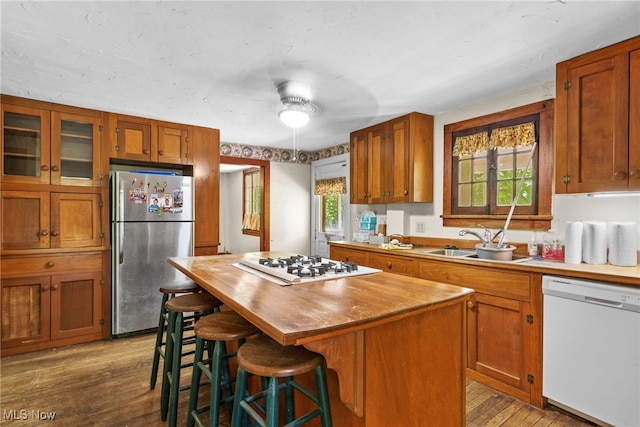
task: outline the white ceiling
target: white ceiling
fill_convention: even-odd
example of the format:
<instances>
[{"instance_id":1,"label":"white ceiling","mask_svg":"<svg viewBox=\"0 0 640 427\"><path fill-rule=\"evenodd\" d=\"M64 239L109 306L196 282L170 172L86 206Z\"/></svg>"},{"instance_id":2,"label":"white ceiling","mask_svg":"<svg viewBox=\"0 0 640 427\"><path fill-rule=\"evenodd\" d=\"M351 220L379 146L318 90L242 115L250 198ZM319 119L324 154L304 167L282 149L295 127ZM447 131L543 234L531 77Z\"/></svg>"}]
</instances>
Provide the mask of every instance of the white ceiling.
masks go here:
<instances>
[{"instance_id":1,"label":"white ceiling","mask_svg":"<svg viewBox=\"0 0 640 427\"><path fill-rule=\"evenodd\" d=\"M640 1L416 1L408 2L270 1L248 2L195 1L167 2L131 1L66 1L20 2L3 0L0 4L1 22L1 91L5 94L221 129L221 141L273 147L291 147L294 133L277 119L280 103L276 85L285 80L301 81L311 86L313 102L322 109L298 134L298 148L315 150L347 142L349 132L414 110L434 115L555 79L555 63L640 34Z\"/></svg>"}]
</instances>

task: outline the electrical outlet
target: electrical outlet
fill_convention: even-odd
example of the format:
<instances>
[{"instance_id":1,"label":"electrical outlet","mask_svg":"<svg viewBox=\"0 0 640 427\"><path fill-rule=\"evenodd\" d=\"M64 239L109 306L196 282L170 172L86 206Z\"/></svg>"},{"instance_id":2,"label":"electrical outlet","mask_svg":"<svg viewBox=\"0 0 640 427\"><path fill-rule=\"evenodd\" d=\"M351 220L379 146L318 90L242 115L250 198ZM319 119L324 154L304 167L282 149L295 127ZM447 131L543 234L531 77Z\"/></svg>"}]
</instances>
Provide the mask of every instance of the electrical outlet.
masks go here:
<instances>
[{"instance_id":1,"label":"electrical outlet","mask_svg":"<svg viewBox=\"0 0 640 427\"><path fill-rule=\"evenodd\" d=\"M425 233L426 225L425 227L425 222L416 222L416 233Z\"/></svg>"}]
</instances>

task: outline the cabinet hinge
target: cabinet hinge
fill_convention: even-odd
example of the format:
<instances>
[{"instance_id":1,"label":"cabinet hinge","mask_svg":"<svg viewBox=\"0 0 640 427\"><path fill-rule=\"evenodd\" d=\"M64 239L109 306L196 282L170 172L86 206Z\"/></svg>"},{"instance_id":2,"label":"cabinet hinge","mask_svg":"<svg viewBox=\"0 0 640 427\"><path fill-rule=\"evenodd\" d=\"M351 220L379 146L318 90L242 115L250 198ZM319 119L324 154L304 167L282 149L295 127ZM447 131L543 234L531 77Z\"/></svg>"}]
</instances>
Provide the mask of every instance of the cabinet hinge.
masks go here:
<instances>
[{"instance_id":1,"label":"cabinet hinge","mask_svg":"<svg viewBox=\"0 0 640 427\"><path fill-rule=\"evenodd\" d=\"M101 199L98 203L99 207L102 207L100 208L104 207L104 203Z\"/></svg>"},{"instance_id":2,"label":"cabinet hinge","mask_svg":"<svg viewBox=\"0 0 640 427\"><path fill-rule=\"evenodd\" d=\"M104 319L100 319L99 324L103 326L105 322L104 323Z\"/></svg>"},{"instance_id":3,"label":"cabinet hinge","mask_svg":"<svg viewBox=\"0 0 640 427\"><path fill-rule=\"evenodd\" d=\"M570 175L564 175L563 178L563 182L564 184L568 184L571 182L571 178Z\"/></svg>"},{"instance_id":4,"label":"cabinet hinge","mask_svg":"<svg viewBox=\"0 0 640 427\"><path fill-rule=\"evenodd\" d=\"M565 81L564 84L564 90L569 90L567 89L571 88L571 82L569 81Z\"/></svg>"},{"instance_id":5,"label":"cabinet hinge","mask_svg":"<svg viewBox=\"0 0 640 427\"><path fill-rule=\"evenodd\" d=\"M115 127L115 133L119 133L120 131L119 127Z\"/></svg>"},{"instance_id":6,"label":"cabinet hinge","mask_svg":"<svg viewBox=\"0 0 640 427\"><path fill-rule=\"evenodd\" d=\"M99 125L98 127L98 131L102 132L104 130L104 126L103 125Z\"/></svg>"},{"instance_id":7,"label":"cabinet hinge","mask_svg":"<svg viewBox=\"0 0 640 427\"><path fill-rule=\"evenodd\" d=\"M528 314L527 317L527 323L532 324L533 324L534 321L533 316L532 314Z\"/></svg>"},{"instance_id":8,"label":"cabinet hinge","mask_svg":"<svg viewBox=\"0 0 640 427\"><path fill-rule=\"evenodd\" d=\"M104 279L100 279L100 285L103 286L104 286L104 281L105 283Z\"/></svg>"},{"instance_id":9,"label":"cabinet hinge","mask_svg":"<svg viewBox=\"0 0 640 427\"><path fill-rule=\"evenodd\" d=\"M529 384L533 384L534 382L534 376L531 374L527 374L527 381Z\"/></svg>"},{"instance_id":10,"label":"cabinet hinge","mask_svg":"<svg viewBox=\"0 0 640 427\"><path fill-rule=\"evenodd\" d=\"M104 239L105 237L105 236L104 232L100 232L99 231L98 236L100 239Z\"/></svg>"},{"instance_id":11,"label":"cabinet hinge","mask_svg":"<svg viewBox=\"0 0 640 427\"><path fill-rule=\"evenodd\" d=\"M120 148L119 145L115 145L115 151L118 152L119 152Z\"/></svg>"}]
</instances>

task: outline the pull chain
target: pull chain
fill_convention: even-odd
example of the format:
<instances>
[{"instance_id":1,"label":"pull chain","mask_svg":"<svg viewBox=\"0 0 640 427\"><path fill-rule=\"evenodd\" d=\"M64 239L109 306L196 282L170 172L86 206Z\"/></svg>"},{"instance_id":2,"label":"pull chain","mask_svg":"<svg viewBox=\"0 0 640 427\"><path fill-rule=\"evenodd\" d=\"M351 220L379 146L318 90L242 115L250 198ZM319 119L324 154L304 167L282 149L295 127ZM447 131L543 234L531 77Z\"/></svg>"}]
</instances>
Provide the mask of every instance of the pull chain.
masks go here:
<instances>
[{"instance_id":1,"label":"pull chain","mask_svg":"<svg viewBox=\"0 0 640 427\"><path fill-rule=\"evenodd\" d=\"M295 128L293 128L293 154L292 161L296 162L297 160L297 129Z\"/></svg>"}]
</instances>

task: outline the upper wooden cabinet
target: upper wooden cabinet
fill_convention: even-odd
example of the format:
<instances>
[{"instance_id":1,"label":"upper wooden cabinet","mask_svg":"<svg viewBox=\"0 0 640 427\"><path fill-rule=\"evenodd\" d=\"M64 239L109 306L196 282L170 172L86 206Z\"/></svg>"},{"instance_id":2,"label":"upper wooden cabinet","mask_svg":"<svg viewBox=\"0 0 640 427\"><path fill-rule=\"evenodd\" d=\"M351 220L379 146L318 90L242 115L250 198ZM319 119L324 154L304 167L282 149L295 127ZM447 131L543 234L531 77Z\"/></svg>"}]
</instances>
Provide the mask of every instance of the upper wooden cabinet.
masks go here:
<instances>
[{"instance_id":1,"label":"upper wooden cabinet","mask_svg":"<svg viewBox=\"0 0 640 427\"><path fill-rule=\"evenodd\" d=\"M17 191L1 191L1 198L2 250L85 248L107 246L105 235L102 228L102 194L96 193Z\"/></svg>"},{"instance_id":2,"label":"upper wooden cabinet","mask_svg":"<svg viewBox=\"0 0 640 427\"><path fill-rule=\"evenodd\" d=\"M3 130L1 147L2 153L2 182L26 184L44 184L86 186L99 186L106 185L105 174L100 163L101 140L103 127L101 112L81 109L65 108L61 111L49 109L44 103L19 101L12 103L12 98L3 96L1 117Z\"/></svg>"},{"instance_id":3,"label":"upper wooden cabinet","mask_svg":"<svg viewBox=\"0 0 640 427\"><path fill-rule=\"evenodd\" d=\"M219 169L220 165L219 130L199 127L192 127L193 139L192 145L193 149L195 200L195 228L194 237L195 255L212 255L217 254L220 243L219 230L219 209L220 197L219 186L220 180Z\"/></svg>"},{"instance_id":4,"label":"upper wooden cabinet","mask_svg":"<svg viewBox=\"0 0 640 427\"><path fill-rule=\"evenodd\" d=\"M116 120L114 143L111 150L110 157L114 158L148 162L155 162L173 164L193 164L190 137L190 126L156 121L149 119L118 115Z\"/></svg>"},{"instance_id":5,"label":"upper wooden cabinet","mask_svg":"<svg viewBox=\"0 0 640 427\"><path fill-rule=\"evenodd\" d=\"M576 193L608 191L640 190L640 36L560 63L556 67L556 193Z\"/></svg>"},{"instance_id":6,"label":"upper wooden cabinet","mask_svg":"<svg viewBox=\"0 0 640 427\"><path fill-rule=\"evenodd\" d=\"M359 204L401 203L410 202L433 202L433 116L414 112L367 128L352 132L350 136L351 169L350 192L351 203Z\"/></svg>"}]
</instances>

